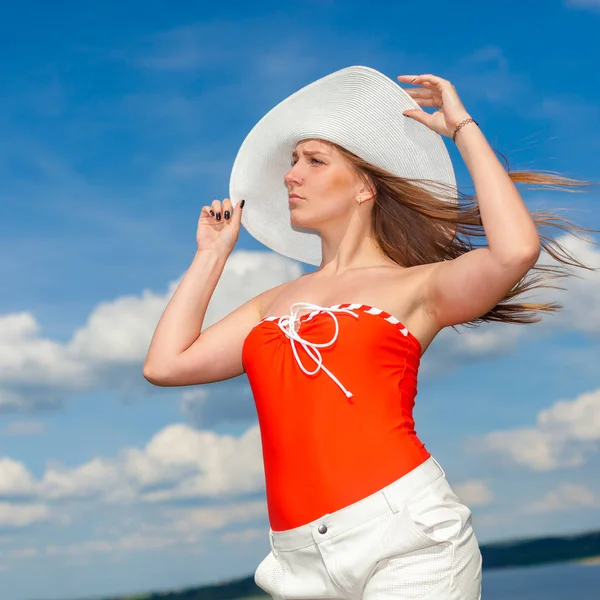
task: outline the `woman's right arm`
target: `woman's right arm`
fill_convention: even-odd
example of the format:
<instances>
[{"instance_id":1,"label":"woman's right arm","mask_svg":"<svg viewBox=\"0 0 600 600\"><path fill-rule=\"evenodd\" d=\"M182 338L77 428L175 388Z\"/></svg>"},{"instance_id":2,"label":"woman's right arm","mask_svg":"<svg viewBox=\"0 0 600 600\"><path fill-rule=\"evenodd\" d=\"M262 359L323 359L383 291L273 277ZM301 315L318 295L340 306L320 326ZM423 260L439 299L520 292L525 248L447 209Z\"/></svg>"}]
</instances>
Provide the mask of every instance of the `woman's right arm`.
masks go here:
<instances>
[{"instance_id":1,"label":"woman's right arm","mask_svg":"<svg viewBox=\"0 0 600 600\"><path fill-rule=\"evenodd\" d=\"M211 207L204 207L199 220L197 237L198 249L190 266L173 295L161 317L154 333L143 368L143 375L150 383L160 386L180 386L214 382L241 375L244 371L241 358L243 341L252 328L261 318L263 301L279 288L274 288L253 298L213 325L202 331L202 327L208 305L238 236L241 219L241 210L238 204L234 213L229 219L225 219L225 211L233 212L229 198L222 202L214 201ZM221 219L215 218L218 213L223 215Z\"/></svg>"}]
</instances>

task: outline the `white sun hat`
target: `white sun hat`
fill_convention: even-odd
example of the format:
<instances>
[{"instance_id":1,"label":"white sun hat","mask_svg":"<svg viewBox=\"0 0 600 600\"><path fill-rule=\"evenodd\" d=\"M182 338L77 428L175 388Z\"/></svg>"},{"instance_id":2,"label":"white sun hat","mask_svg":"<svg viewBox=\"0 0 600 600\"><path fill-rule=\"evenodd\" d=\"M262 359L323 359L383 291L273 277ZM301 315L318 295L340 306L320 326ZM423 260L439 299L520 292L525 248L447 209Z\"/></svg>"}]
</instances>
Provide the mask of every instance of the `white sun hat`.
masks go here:
<instances>
[{"instance_id":1,"label":"white sun hat","mask_svg":"<svg viewBox=\"0 0 600 600\"><path fill-rule=\"evenodd\" d=\"M241 199L247 199L242 214L242 223L252 236L267 247L285 256L316 266L321 264L321 239L318 232L291 224L287 190L283 176L290 170L292 154L297 144L305 139L316 138L335 143L375 166L402 177L429 180L456 186L453 168L447 149L440 135L414 120L403 115L403 110L421 108L397 83L375 69L362 66L351 66L328 75L300 89L275 106L253 127L241 145L233 165L230 181L230 198L234 208Z\"/></svg>"}]
</instances>

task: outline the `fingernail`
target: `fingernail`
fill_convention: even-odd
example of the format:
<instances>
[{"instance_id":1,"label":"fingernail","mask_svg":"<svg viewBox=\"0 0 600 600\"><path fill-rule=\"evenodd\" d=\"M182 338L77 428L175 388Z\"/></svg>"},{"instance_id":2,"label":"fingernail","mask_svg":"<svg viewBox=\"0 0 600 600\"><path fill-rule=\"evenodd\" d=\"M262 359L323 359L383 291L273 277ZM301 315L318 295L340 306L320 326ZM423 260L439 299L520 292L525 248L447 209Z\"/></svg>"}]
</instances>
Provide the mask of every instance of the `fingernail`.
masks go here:
<instances>
[{"instance_id":1,"label":"fingernail","mask_svg":"<svg viewBox=\"0 0 600 600\"><path fill-rule=\"evenodd\" d=\"M240 208L243 208L245 204L245 199L242 199L240 203Z\"/></svg>"},{"instance_id":2,"label":"fingernail","mask_svg":"<svg viewBox=\"0 0 600 600\"><path fill-rule=\"evenodd\" d=\"M216 214L216 220L219 221L221 220L221 214L222 213L218 212Z\"/></svg>"},{"instance_id":3,"label":"fingernail","mask_svg":"<svg viewBox=\"0 0 600 600\"><path fill-rule=\"evenodd\" d=\"M230 217L230 211L228 210L227 209L224 213L224 215L225 219L229 219Z\"/></svg>"},{"instance_id":4,"label":"fingernail","mask_svg":"<svg viewBox=\"0 0 600 600\"><path fill-rule=\"evenodd\" d=\"M213 210L210 210L210 214L213 216L215 216L215 214Z\"/></svg>"}]
</instances>

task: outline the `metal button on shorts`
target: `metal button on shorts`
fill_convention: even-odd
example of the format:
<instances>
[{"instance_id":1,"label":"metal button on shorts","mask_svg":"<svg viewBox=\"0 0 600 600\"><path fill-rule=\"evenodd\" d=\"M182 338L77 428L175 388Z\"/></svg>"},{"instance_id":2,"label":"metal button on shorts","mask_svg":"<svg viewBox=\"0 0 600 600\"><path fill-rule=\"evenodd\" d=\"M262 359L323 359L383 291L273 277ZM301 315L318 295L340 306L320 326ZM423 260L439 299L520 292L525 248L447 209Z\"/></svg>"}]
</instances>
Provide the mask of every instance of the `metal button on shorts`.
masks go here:
<instances>
[{"instance_id":1,"label":"metal button on shorts","mask_svg":"<svg viewBox=\"0 0 600 600\"><path fill-rule=\"evenodd\" d=\"M319 533L323 534L327 532L327 526L323 524L320 524L318 528Z\"/></svg>"}]
</instances>

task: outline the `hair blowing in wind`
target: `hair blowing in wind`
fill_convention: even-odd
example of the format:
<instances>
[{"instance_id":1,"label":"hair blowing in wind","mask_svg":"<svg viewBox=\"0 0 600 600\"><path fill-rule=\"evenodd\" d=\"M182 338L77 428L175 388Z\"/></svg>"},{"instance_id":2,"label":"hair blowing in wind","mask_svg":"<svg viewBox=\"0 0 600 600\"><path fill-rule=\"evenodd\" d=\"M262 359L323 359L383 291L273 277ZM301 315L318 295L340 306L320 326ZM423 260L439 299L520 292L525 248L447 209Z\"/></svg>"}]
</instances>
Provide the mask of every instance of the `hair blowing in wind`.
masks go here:
<instances>
[{"instance_id":1,"label":"hair blowing in wind","mask_svg":"<svg viewBox=\"0 0 600 600\"><path fill-rule=\"evenodd\" d=\"M372 233L383 253L394 262L404 267L408 267L453 259L472 250L485 245L485 234L476 196L464 194L453 187L441 183L401 178L372 165L345 149L335 144L336 148L357 170L359 174L371 182L376 192L371 218ZM526 293L543 288L563 289L558 282L573 274L572 267L593 270L579 260L555 239L558 233L567 233L581 238L583 233L597 231L576 224L550 211L531 213L539 234L542 248L557 264L537 264L513 288L503 300L485 314L464 325L493 321L525 324L539 321L542 314L554 312L563 307L557 302L527 302L522 299ZM508 172L513 183L536 189L547 189L574 192L590 187L591 183L544 171Z\"/></svg>"}]
</instances>

